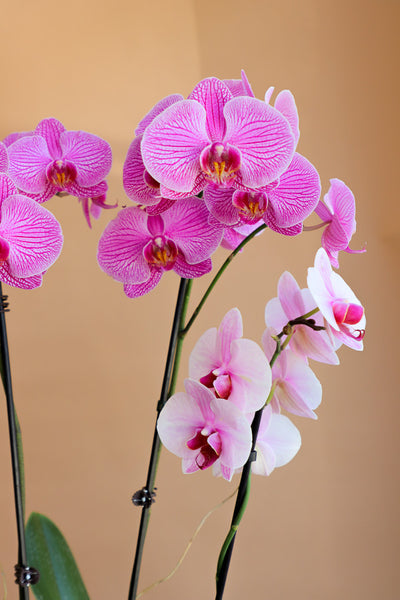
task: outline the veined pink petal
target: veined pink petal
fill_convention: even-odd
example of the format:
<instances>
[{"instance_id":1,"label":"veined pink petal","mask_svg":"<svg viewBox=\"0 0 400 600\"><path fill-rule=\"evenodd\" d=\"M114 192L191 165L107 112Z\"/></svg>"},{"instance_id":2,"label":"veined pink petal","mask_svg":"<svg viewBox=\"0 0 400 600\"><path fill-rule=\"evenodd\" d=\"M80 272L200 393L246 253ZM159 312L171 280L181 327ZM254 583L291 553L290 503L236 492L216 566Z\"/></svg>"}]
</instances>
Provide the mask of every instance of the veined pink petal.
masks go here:
<instances>
[{"instance_id":1,"label":"veined pink petal","mask_svg":"<svg viewBox=\"0 0 400 600\"><path fill-rule=\"evenodd\" d=\"M1 281L11 286L16 287L23 289L34 289L41 286L43 277L42 274L37 275L30 277L24 278L20 278L13 276L10 272L9 266L7 263L3 263L0 267L0 281Z\"/></svg>"},{"instance_id":2,"label":"veined pink petal","mask_svg":"<svg viewBox=\"0 0 400 600\"><path fill-rule=\"evenodd\" d=\"M179 253L174 264L173 269L180 277L186 278L190 279L200 277L212 271L212 263L211 259L207 259L201 262L195 264L191 264L187 262L184 258L181 253Z\"/></svg>"},{"instance_id":3,"label":"veined pink petal","mask_svg":"<svg viewBox=\"0 0 400 600\"><path fill-rule=\"evenodd\" d=\"M0 173L0 208L3 201L9 196L18 193L18 189L17 188L10 177L4 173Z\"/></svg>"},{"instance_id":4,"label":"veined pink petal","mask_svg":"<svg viewBox=\"0 0 400 600\"><path fill-rule=\"evenodd\" d=\"M199 82L189 96L189 99L195 100L203 106L206 112L206 129L209 139L213 142L221 142L224 137L226 128L223 110L226 103L233 98L233 96L226 84L222 81L214 77L210 77Z\"/></svg>"},{"instance_id":5,"label":"veined pink petal","mask_svg":"<svg viewBox=\"0 0 400 600\"><path fill-rule=\"evenodd\" d=\"M241 314L238 308L233 308L225 315L218 328L217 343L217 353L223 365L227 365L231 358L231 343L235 340L243 337L243 323Z\"/></svg>"},{"instance_id":6,"label":"veined pink petal","mask_svg":"<svg viewBox=\"0 0 400 600\"><path fill-rule=\"evenodd\" d=\"M8 156L7 149L4 143L0 141L0 173L6 173L8 169Z\"/></svg>"},{"instance_id":7,"label":"veined pink petal","mask_svg":"<svg viewBox=\"0 0 400 600\"><path fill-rule=\"evenodd\" d=\"M181 192L175 191L161 184L160 186L160 190L162 197L176 200L190 197L195 196L204 189L207 184L206 175L201 171L197 176L195 180L194 185L192 189L186 192Z\"/></svg>"},{"instance_id":8,"label":"veined pink petal","mask_svg":"<svg viewBox=\"0 0 400 600\"><path fill-rule=\"evenodd\" d=\"M120 211L115 219L108 224L100 239L97 256L99 265L103 271L118 281L128 284L139 284L148 281L150 274L150 268L143 255L144 246L150 241L151 237L147 227L147 213L133 206Z\"/></svg>"},{"instance_id":9,"label":"veined pink petal","mask_svg":"<svg viewBox=\"0 0 400 600\"><path fill-rule=\"evenodd\" d=\"M135 131L135 135L138 136L142 135L149 124L153 121L156 116L162 112L167 108L173 104L184 99L181 94L173 94L164 98L155 105L140 122L138 126Z\"/></svg>"},{"instance_id":10,"label":"veined pink petal","mask_svg":"<svg viewBox=\"0 0 400 600\"><path fill-rule=\"evenodd\" d=\"M138 136L132 142L129 148L123 169L123 180L124 190L130 199L146 206L157 204L161 201L160 185L150 176L146 178L145 175L146 170L141 155L141 144L142 136Z\"/></svg>"},{"instance_id":11,"label":"veined pink petal","mask_svg":"<svg viewBox=\"0 0 400 600\"><path fill-rule=\"evenodd\" d=\"M180 192L186 192L193 189L196 179L200 172L199 157L203 148L210 144L206 130L206 111L196 100L184 100L174 104L157 116L146 129L143 135L142 146L142 157L146 168L155 179L168 188Z\"/></svg>"},{"instance_id":12,"label":"veined pink petal","mask_svg":"<svg viewBox=\"0 0 400 600\"><path fill-rule=\"evenodd\" d=\"M273 209L270 207L268 207L266 212L263 217L264 221L269 228L277 233L282 234L280 235L295 236L301 234L303 229L303 224L299 223L290 227L281 227L277 226Z\"/></svg>"},{"instance_id":13,"label":"veined pink petal","mask_svg":"<svg viewBox=\"0 0 400 600\"><path fill-rule=\"evenodd\" d=\"M227 129L224 142L228 143L235 147L241 152L242 162L240 171L244 185L250 187L261 187L277 179L288 167L294 154L294 139L288 121L276 110L260 100L248 97L239 97L231 100L224 106L224 113L227 125Z\"/></svg>"},{"instance_id":14,"label":"veined pink petal","mask_svg":"<svg viewBox=\"0 0 400 600\"><path fill-rule=\"evenodd\" d=\"M63 239L61 228L57 220L49 211L32 200L21 195L13 195L3 201L1 209L0 237L4 238L10 244L10 252L7 261L9 265L11 274L16 277L29 277L41 274L49 268L58 257L62 249Z\"/></svg>"},{"instance_id":15,"label":"veined pink petal","mask_svg":"<svg viewBox=\"0 0 400 600\"><path fill-rule=\"evenodd\" d=\"M165 198L161 198L157 204L151 205L147 205L146 207L146 211L149 216L155 216L161 214L167 210L172 206L174 205L175 201L170 199Z\"/></svg>"},{"instance_id":16,"label":"veined pink petal","mask_svg":"<svg viewBox=\"0 0 400 600\"><path fill-rule=\"evenodd\" d=\"M186 260L190 264L195 264L209 258L219 245L223 235L223 228L210 225L208 221L208 211L204 204L203 200L196 198L180 199L162 215L165 227L165 235L173 239L183 254Z\"/></svg>"},{"instance_id":17,"label":"veined pink petal","mask_svg":"<svg viewBox=\"0 0 400 600\"><path fill-rule=\"evenodd\" d=\"M36 194L44 191L47 186L46 168L53 159L49 153L45 139L39 136L33 136L23 137L19 139L9 147L9 164L8 173L18 188L22 191Z\"/></svg>"},{"instance_id":18,"label":"veined pink petal","mask_svg":"<svg viewBox=\"0 0 400 600\"><path fill-rule=\"evenodd\" d=\"M299 125L299 120L298 113L296 105L293 94L288 90L282 90L278 95L275 101L274 107L287 119L290 125L294 138L296 147L300 136Z\"/></svg>"},{"instance_id":19,"label":"veined pink petal","mask_svg":"<svg viewBox=\"0 0 400 600\"><path fill-rule=\"evenodd\" d=\"M44 138L47 144L48 149L49 153L53 160L62 158L62 150L60 144L60 138L61 134L65 131L65 128L61 122L54 118L48 118L41 121L37 126L35 130L35 135L39 135Z\"/></svg>"},{"instance_id":20,"label":"veined pink petal","mask_svg":"<svg viewBox=\"0 0 400 600\"><path fill-rule=\"evenodd\" d=\"M318 173L314 167L309 161L299 154L295 153L292 161L286 171L280 176L279 185L268 193L269 202L273 209L277 226L283 228L291 227L301 222L313 212L318 202L321 190L320 179Z\"/></svg>"},{"instance_id":21,"label":"veined pink petal","mask_svg":"<svg viewBox=\"0 0 400 600\"><path fill-rule=\"evenodd\" d=\"M234 225L240 222L239 214L237 208L232 203L234 188L229 188L219 187L212 185L207 185L204 191L203 199L208 209L216 219L225 225L229 226Z\"/></svg>"},{"instance_id":22,"label":"veined pink petal","mask_svg":"<svg viewBox=\"0 0 400 600\"><path fill-rule=\"evenodd\" d=\"M34 131L23 131L21 132L14 132L5 137L3 141L4 144L7 148L17 140L23 137L30 136L34 135Z\"/></svg>"},{"instance_id":23,"label":"veined pink petal","mask_svg":"<svg viewBox=\"0 0 400 600\"><path fill-rule=\"evenodd\" d=\"M34 193L24 192L25 195L34 200L38 203L41 204L53 197L57 192L57 188L51 183L47 183L43 189L43 191L39 193Z\"/></svg>"},{"instance_id":24,"label":"veined pink petal","mask_svg":"<svg viewBox=\"0 0 400 600\"><path fill-rule=\"evenodd\" d=\"M77 184L84 187L90 187L97 184L101 181L106 178L110 170L112 162L112 154L110 145L104 140L93 134L82 131L66 131L60 135L60 143L63 153L63 158L73 163L77 171Z\"/></svg>"},{"instance_id":25,"label":"veined pink petal","mask_svg":"<svg viewBox=\"0 0 400 600\"><path fill-rule=\"evenodd\" d=\"M163 272L160 268L150 268L150 275L148 280L142 283L138 284L124 284L124 292L128 298L134 298L142 296L148 293L156 287L161 279Z\"/></svg>"}]
</instances>

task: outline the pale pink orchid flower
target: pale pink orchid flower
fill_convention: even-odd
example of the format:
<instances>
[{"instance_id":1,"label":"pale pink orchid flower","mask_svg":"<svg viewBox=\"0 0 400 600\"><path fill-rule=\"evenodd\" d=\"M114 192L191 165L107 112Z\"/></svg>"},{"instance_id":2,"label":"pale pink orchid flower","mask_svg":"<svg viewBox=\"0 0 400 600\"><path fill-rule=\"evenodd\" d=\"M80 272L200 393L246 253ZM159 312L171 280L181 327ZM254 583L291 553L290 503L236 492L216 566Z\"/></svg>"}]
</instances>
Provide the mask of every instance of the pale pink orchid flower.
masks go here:
<instances>
[{"instance_id":1,"label":"pale pink orchid flower","mask_svg":"<svg viewBox=\"0 0 400 600\"><path fill-rule=\"evenodd\" d=\"M124 293L131 298L141 296L152 290L159 282L164 272L174 270L180 277L187 278L199 277L211 271L212 265L210 257L222 240L223 228L210 225L208 221L208 212L202 200L197 198L189 198L175 202L174 205L160 215L149 215L138 207L129 207L120 211L116 218L108 224L99 241L98 254L98 262L103 271L124 285Z\"/></svg>"},{"instance_id":2,"label":"pale pink orchid flower","mask_svg":"<svg viewBox=\"0 0 400 600\"><path fill-rule=\"evenodd\" d=\"M326 251L332 266L339 268L338 256L340 250L349 253L363 253L367 249L355 250L349 249L349 244L352 237L356 230L355 211L355 201L354 196L351 191L345 183L338 179L331 179L329 191L324 197L324 202L320 201L316 207L314 212L324 221L319 225L310 227L307 229L314 229L325 226L322 236L321 245Z\"/></svg>"},{"instance_id":3,"label":"pale pink orchid flower","mask_svg":"<svg viewBox=\"0 0 400 600\"><path fill-rule=\"evenodd\" d=\"M246 96L234 97L228 86L222 81L215 78L208 78L200 82L194 89L188 99L176 102L157 115L144 131L141 147L144 165L152 177L161 184L162 197L175 198L181 194L196 195L208 185L223 187L250 188L266 185L279 177L288 167L294 152L294 138L288 122L279 111L258 99Z\"/></svg>"},{"instance_id":4,"label":"pale pink orchid flower","mask_svg":"<svg viewBox=\"0 0 400 600\"><path fill-rule=\"evenodd\" d=\"M257 453L256 458L251 467L254 474L267 476L271 474L274 469L285 465L292 460L299 450L301 446L301 436L299 431L289 418L283 415L274 413L270 405L264 408L255 447Z\"/></svg>"},{"instance_id":5,"label":"pale pink orchid flower","mask_svg":"<svg viewBox=\"0 0 400 600\"><path fill-rule=\"evenodd\" d=\"M267 304L265 310L265 324L280 332L288 322L308 313L316 308L316 303L308 288L301 289L292 274L286 271L281 276L278 283L278 297L271 299ZM329 332L323 330L315 331L306 325L298 324L293 327L294 331L288 346L301 356L311 358L317 361L332 364L340 364L334 349L334 344ZM312 316L318 326L324 326L323 314L317 313Z\"/></svg>"},{"instance_id":6,"label":"pale pink orchid flower","mask_svg":"<svg viewBox=\"0 0 400 600\"><path fill-rule=\"evenodd\" d=\"M116 205L105 205L105 196L107 189L105 178L111 169L112 157L110 145L104 140L95 135L82 131L67 131L61 122L53 118L48 118L41 121L33 132L11 134L7 138L9 162L8 173L20 191L42 204L56 194L60 195L69 194L80 199L88 199L83 204L85 216L89 224L88 213L85 209L90 200L96 199L96 204L101 208L115 208Z\"/></svg>"},{"instance_id":7,"label":"pale pink orchid flower","mask_svg":"<svg viewBox=\"0 0 400 600\"><path fill-rule=\"evenodd\" d=\"M167 401L158 418L157 429L162 443L169 451L182 458L182 469L184 473L192 473L198 470L203 470L218 463L223 477L230 481L236 469L244 465L251 451L252 437L250 425L244 414L234 405L221 398L216 398L212 391L208 389L197 381L185 379L185 392L176 393Z\"/></svg>"},{"instance_id":8,"label":"pale pink orchid flower","mask_svg":"<svg viewBox=\"0 0 400 600\"><path fill-rule=\"evenodd\" d=\"M197 342L189 358L189 374L190 378L197 380L213 391L216 396L225 399L234 404L243 412L253 412L261 408L266 402L271 386L271 370L265 355L256 342L243 338L243 326L241 313L238 308L233 308L224 317L218 329L214 327L206 331Z\"/></svg>"},{"instance_id":9,"label":"pale pink orchid flower","mask_svg":"<svg viewBox=\"0 0 400 600\"><path fill-rule=\"evenodd\" d=\"M32 289L38 287L42 284L42 276L56 260L62 251L63 237L60 225L54 216L46 209L33 200L19 193L14 183L6 174L0 173L0 280L12 286L27 289Z\"/></svg>"},{"instance_id":10,"label":"pale pink orchid flower","mask_svg":"<svg viewBox=\"0 0 400 600\"><path fill-rule=\"evenodd\" d=\"M363 350L363 340L365 333L366 320L363 306L343 278L333 271L328 255L324 249L320 248L316 254L314 267L308 268L307 284L313 298L330 329L331 333L338 342L359 351Z\"/></svg>"},{"instance_id":11,"label":"pale pink orchid flower","mask_svg":"<svg viewBox=\"0 0 400 600\"><path fill-rule=\"evenodd\" d=\"M314 411L320 404L322 399L322 387L319 381L303 357L287 347L275 361L272 367L272 380L274 391L273 396L269 404L273 412L279 414L282 409L293 414L317 420L317 416ZM278 332L272 327L267 327L262 338L263 349L269 361L276 350L276 343L272 337Z\"/></svg>"}]
</instances>

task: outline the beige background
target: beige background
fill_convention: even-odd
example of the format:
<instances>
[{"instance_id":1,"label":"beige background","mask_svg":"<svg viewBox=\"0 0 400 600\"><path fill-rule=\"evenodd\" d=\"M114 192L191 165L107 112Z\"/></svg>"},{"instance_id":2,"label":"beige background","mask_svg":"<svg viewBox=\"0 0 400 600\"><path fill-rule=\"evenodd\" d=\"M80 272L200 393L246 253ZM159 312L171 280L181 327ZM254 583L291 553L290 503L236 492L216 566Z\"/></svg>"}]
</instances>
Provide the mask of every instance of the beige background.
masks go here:
<instances>
[{"instance_id":1,"label":"beige background","mask_svg":"<svg viewBox=\"0 0 400 600\"><path fill-rule=\"evenodd\" d=\"M295 461L266 478L254 478L250 503L238 537L226 591L226 599L253 598L313 600L399 598L399 379L397 330L399 237L398 164L398 1L329 0L220 2L172 0L165 2L71 0L60 4L47 0L2 2L0 29L1 92L0 138L15 130L31 130L43 117L56 116L70 129L85 129L109 140L114 152L109 199L123 205L129 202L123 194L120 172L137 121L163 96L177 92L187 95L198 80L206 76L236 78L244 67L258 97L271 85L292 90L298 103L302 135L298 149L318 167L325 193L333 176L343 179L355 191L358 228L352 247L368 244L367 255L341 257L341 273L366 305L368 326L364 354L342 349L340 367L313 365L325 389L317 423L296 418L304 443ZM156 401L160 387L178 279L172 272L147 298L128 300L119 285L103 274L96 264L97 242L112 213L105 213L90 232L75 198L53 199L46 204L62 222L65 238L62 256L46 276L44 287L31 293L9 288L11 308L8 318L15 397L25 438L28 509L47 513L65 533L79 564L91 598L112 600L126 597L140 512L130 504L130 495L145 483ZM188 355L200 333L219 322L227 310L236 305L243 312L246 336L259 340L264 327L263 314L266 301L275 295L279 275L287 268L303 286L320 240L318 231L289 240L270 232L257 239L230 267L188 338L183 358L179 388L185 376ZM152 514L140 588L170 572L202 516L236 486L213 478L209 472L183 477L178 458L163 452L158 479L158 498ZM177 576L148 595L148 599L213 598L216 559L232 512L232 503L209 518ZM0 563L6 579L9 600L18 597L11 573L16 559L16 537L5 407L0 412ZM206 287L206 279L195 282L191 307ZM220 265L226 253L218 251L214 264Z\"/></svg>"}]
</instances>

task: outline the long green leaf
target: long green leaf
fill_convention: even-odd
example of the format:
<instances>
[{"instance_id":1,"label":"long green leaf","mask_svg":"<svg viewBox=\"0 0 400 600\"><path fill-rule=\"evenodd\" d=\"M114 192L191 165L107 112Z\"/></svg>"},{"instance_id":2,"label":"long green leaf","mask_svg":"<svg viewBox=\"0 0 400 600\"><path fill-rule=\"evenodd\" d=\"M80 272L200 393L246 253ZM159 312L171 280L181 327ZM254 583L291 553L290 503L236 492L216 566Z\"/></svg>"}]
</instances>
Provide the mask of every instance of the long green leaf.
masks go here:
<instances>
[{"instance_id":1,"label":"long green leaf","mask_svg":"<svg viewBox=\"0 0 400 600\"><path fill-rule=\"evenodd\" d=\"M53 522L44 515L37 513L31 513L26 528L27 553L29 565L39 570L40 574L40 581L31 588L38 600L90 600L74 558L63 535Z\"/></svg>"}]
</instances>

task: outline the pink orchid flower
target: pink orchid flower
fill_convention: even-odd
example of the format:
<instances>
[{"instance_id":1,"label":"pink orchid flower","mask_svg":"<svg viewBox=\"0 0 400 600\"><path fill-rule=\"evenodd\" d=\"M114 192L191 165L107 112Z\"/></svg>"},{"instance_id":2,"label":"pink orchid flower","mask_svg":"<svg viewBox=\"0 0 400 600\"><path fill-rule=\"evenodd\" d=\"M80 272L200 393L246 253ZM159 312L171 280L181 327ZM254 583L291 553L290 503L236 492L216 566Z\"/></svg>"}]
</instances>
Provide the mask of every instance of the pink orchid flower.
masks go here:
<instances>
[{"instance_id":1,"label":"pink orchid flower","mask_svg":"<svg viewBox=\"0 0 400 600\"><path fill-rule=\"evenodd\" d=\"M270 405L274 413L280 413L282 409L294 414L314 419L318 419L314 411L320 404L322 399L322 388L319 381L303 357L288 348L286 348L277 358L272 368L272 379L274 392ZM264 332L262 340L264 351L269 361L275 352L276 344L272 337L278 333L273 327L268 327Z\"/></svg>"},{"instance_id":2,"label":"pink orchid flower","mask_svg":"<svg viewBox=\"0 0 400 600\"><path fill-rule=\"evenodd\" d=\"M326 251L332 266L339 268L338 255L340 250L344 251L348 253L362 253L366 251L365 248L358 250L353 250L349 248L349 243L356 230L355 211L355 199L350 189L340 179L330 179L331 185L329 191L324 197L324 204L321 200L315 209L316 214L324 221L320 225L308 228L310 229L325 226L321 241L322 246Z\"/></svg>"},{"instance_id":3,"label":"pink orchid flower","mask_svg":"<svg viewBox=\"0 0 400 600\"><path fill-rule=\"evenodd\" d=\"M154 179L146 169L142 159L141 148L141 144L144 132L153 120L166 109L177 102L183 100L183 95L175 94L166 97L156 104L142 120L139 124L135 131L136 137L132 142L128 150L123 169L123 182L125 191L130 199L140 204L145 206L149 214L159 214L171 206L175 200L167 200L162 198L160 188L160 183Z\"/></svg>"},{"instance_id":4,"label":"pink orchid flower","mask_svg":"<svg viewBox=\"0 0 400 600\"><path fill-rule=\"evenodd\" d=\"M267 327L272 326L279 333L288 322L301 316L316 308L316 304L308 288L301 289L292 275L288 272L284 272L281 276L278 283L278 297L274 298L267 303L265 311L265 320ZM335 352L332 340L328 332L323 330L316 331L305 325L299 324L294 326L294 332L289 344L290 348L303 357L309 357L315 360L331 364L340 364ZM323 316L318 313L312 316L317 325L324 326Z\"/></svg>"},{"instance_id":5,"label":"pink orchid flower","mask_svg":"<svg viewBox=\"0 0 400 600\"><path fill-rule=\"evenodd\" d=\"M99 241L98 262L103 271L116 280L124 283L124 292L129 297L137 297L147 293L158 284L164 271L174 270L179 276L186 278L200 277L212 269L211 256L220 243L223 232L221 227L211 226L208 222L208 212L201 199L195 198L179 200L171 208L159 215L149 215L138 207L129 207L120 211L116 218L108 224Z\"/></svg>"},{"instance_id":6,"label":"pink orchid flower","mask_svg":"<svg viewBox=\"0 0 400 600\"><path fill-rule=\"evenodd\" d=\"M278 178L288 167L294 152L294 139L288 122L277 110L254 98L244 96L234 97L225 83L215 78L201 80L187 99L174 103L156 117L144 131L142 145L143 162L153 178L161 183L161 193L163 197L174 198L173 192L192 194L197 194L209 184L225 187L260 187Z\"/></svg>"},{"instance_id":7,"label":"pink orchid flower","mask_svg":"<svg viewBox=\"0 0 400 600\"><path fill-rule=\"evenodd\" d=\"M112 158L111 149L108 143L97 136L83 131L67 131L60 121L53 118L41 120L32 135L30 131L28 135L10 134L17 139L8 147L9 161L8 173L20 190L41 204L56 194L63 194L67 193L81 199L103 198L107 189L104 179L108 174L111 167ZM100 208L109 208L102 200ZM13 137L8 136L12 142Z\"/></svg>"},{"instance_id":8,"label":"pink orchid flower","mask_svg":"<svg viewBox=\"0 0 400 600\"><path fill-rule=\"evenodd\" d=\"M253 341L248 339L243 339L243 326L241 312L235 307L227 313L218 328L211 328L202 335L196 344L189 358L189 374L190 378L197 380L213 391L216 396L228 400L244 412L253 412L261 408L266 401L271 387L271 370L262 349Z\"/></svg>"},{"instance_id":9,"label":"pink orchid flower","mask_svg":"<svg viewBox=\"0 0 400 600\"><path fill-rule=\"evenodd\" d=\"M260 475L270 475L274 469L285 465L294 458L301 446L301 439L300 432L286 416L274 413L269 405L264 408L255 447L257 454L256 460L252 464L252 473Z\"/></svg>"},{"instance_id":10,"label":"pink orchid flower","mask_svg":"<svg viewBox=\"0 0 400 600\"><path fill-rule=\"evenodd\" d=\"M27 289L31 289L41 286L43 273L53 264L60 254L63 242L63 237L60 225L53 215L46 209L30 198L19 194L12 180L3 172L0 176L0 280L12 286Z\"/></svg>"},{"instance_id":11,"label":"pink orchid flower","mask_svg":"<svg viewBox=\"0 0 400 600\"><path fill-rule=\"evenodd\" d=\"M287 170L274 183L252 190L234 190L230 188L226 189L209 186L204 190L204 199L208 208L213 216L226 226L260 223L265 222L271 229L286 235L295 235L302 232L302 221L313 212L319 200L321 188L318 172L309 161L296 152Z\"/></svg>"},{"instance_id":12,"label":"pink orchid flower","mask_svg":"<svg viewBox=\"0 0 400 600\"><path fill-rule=\"evenodd\" d=\"M330 328L332 335L340 342L356 350L363 350L363 338L365 334L366 319L363 306L351 289L339 275L332 270L328 255L324 249L320 248L317 252L315 259L314 266L308 269L307 285L313 298Z\"/></svg>"},{"instance_id":13,"label":"pink orchid flower","mask_svg":"<svg viewBox=\"0 0 400 600\"><path fill-rule=\"evenodd\" d=\"M157 429L162 443L169 451L182 458L182 469L184 473L192 473L198 470L203 470L218 462L222 475L226 480L230 481L236 469L244 465L250 453L252 441L251 429L247 419L235 405L220 398L216 398L212 392L200 383L187 379L185 383L186 392L176 393L167 401L158 418Z\"/></svg>"}]
</instances>

